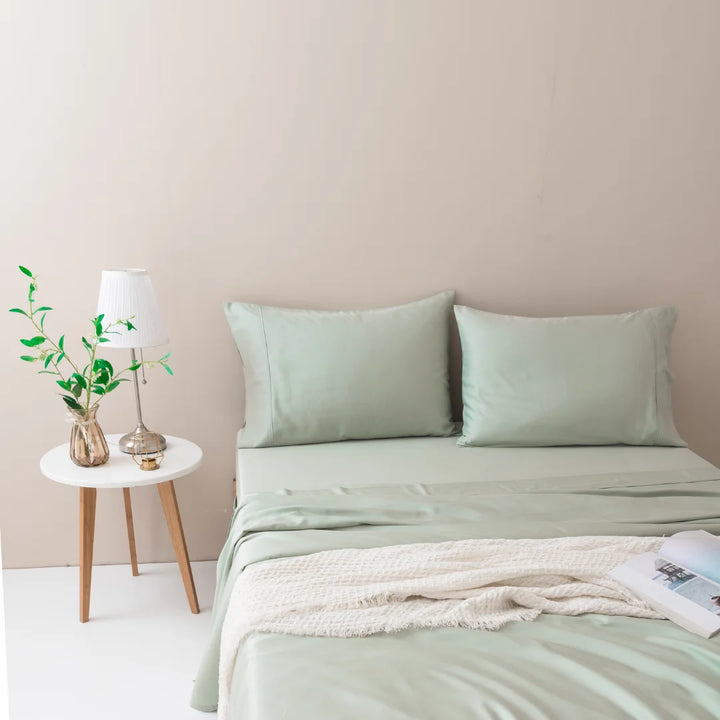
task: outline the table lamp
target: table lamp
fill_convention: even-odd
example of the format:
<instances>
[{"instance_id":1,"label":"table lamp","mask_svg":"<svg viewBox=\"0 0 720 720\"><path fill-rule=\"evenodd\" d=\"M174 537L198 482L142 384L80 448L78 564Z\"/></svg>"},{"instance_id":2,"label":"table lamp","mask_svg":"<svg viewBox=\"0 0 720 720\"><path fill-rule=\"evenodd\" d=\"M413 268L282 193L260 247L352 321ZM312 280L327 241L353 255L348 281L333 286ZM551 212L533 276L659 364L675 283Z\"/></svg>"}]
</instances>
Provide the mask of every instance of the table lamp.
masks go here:
<instances>
[{"instance_id":1,"label":"table lamp","mask_svg":"<svg viewBox=\"0 0 720 720\"><path fill-rule=\"evenodd\" d=\"M118 320L132 319L132 324L137 329L129 330L123 325L116 326L112 331L118 333L105 335L109 340L103 347L131 349L131 365L137 364L136 349L141 349L166 344L170 341L162 319L148 270L130 268L102 271L97 311L97 315L103 314L106 321L114 322ZM166 449L166 440L162 435L148 430L143 423L140 399L138 376L138 370L132 371L137 412L137 425L135 430L123 436L119 442L119 447L122 452L132 454L139 442L148 451L153 446L157 452ZM147 383L143 375L143 384Z\"/></svg>"}]
</instances>

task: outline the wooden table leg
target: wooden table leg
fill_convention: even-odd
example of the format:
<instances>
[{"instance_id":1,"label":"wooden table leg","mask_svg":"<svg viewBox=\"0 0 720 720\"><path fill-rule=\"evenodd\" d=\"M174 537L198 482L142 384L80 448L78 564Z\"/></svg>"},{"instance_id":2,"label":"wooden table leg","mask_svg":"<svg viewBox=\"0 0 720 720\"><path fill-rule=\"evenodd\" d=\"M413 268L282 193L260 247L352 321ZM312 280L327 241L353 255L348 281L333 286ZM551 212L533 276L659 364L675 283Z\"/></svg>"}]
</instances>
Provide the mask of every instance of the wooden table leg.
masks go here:
<instances>
[{"instance_id":1,"label":"wooden table leg","mask_svg":"<svg viewBox=\"0 0 720 720\"><path fill-rule=\"evenodd\" d=\"M79 516L80 534L80 555L79 559L80 573L80 622L84 623L89 620L89 614L92 568L97 488L80 487L80 512Z\"/></svg>"},{"instance_id":2,"label":"wooden table leg","mask_svg":"<svg viewBox=\"0 0 720 720\"><path fill-rule=\"evenodd\" d=\"M157 485L165 516L183 581L190 608L192 613L199 613L199 609L195 587L191 569L184 535L177 502L173 481L170 480Z\"/></svg>"},{"instance_id":3,"label":"wooden table leg","mask_svg":"<svg viewBox=\"0 0 720 720\"><path fill-rule=\"evenodd\" d=\"M128 537L132 570L132 576L138 576L139 574L137 560L135 537L130 492L130 488L123 488L124 503Z\"/></svg>"}]
</instances>

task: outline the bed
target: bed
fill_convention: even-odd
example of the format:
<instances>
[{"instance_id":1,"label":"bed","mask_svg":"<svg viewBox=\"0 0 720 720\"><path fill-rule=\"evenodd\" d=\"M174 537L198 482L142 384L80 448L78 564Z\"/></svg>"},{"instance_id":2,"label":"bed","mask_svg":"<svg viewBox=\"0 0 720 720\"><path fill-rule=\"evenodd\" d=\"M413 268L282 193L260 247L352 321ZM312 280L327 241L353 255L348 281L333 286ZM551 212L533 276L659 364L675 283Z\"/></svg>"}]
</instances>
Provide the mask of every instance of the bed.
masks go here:
<instances>
[{"instance_id":1,"label":"bed","mask_svg":"<svg viewBox=\"0 0 720 720\"><path fill-rule=\"evenodd\" d=\"M667 306L614 315L549 318L503 316L456 304L452 290L402 305L361 311L317 311L228 302L225 312L242 361L245 384L245 425L238 434L236 511L220 559L211 637L197 676L191 704L218 713L220 720L346 720L463 720L701 720L720 717L720 639L704 640L664 620L607 574L632 556L659 547L659 536L695 529L720 534L720 470L687 449L673 422L669 344L678 312ZM462 429L452 424L448 347L457 329L462 353Z\"/></svg>"},{"instance_id":2,"label":"bed","mask_svg":"<svg viewBox=\"0 0 720 720\"><path fill-rule=\"evenodd\" d=\"M237 456L238 501L228 539L220 558L212 635L196 679L192 706L214 711L218 698L218 664L222 627L234 584L243 569L270 560L347 547L364 548L476 538L539 538L616 535L659 536L694 528L720 533L720 470L683 447L457 447L455 437L427 437L238 449ZM451 628L406 631L355 638L301 637L275 633L253 633L236 647L225 715L233 720L375 718L379 720L455 718L566 720L610 718L700 720L720 717L720 637L704 640L666 621L590 614L574 617L542 615L533 622L512 622L496 632Z\"/></svg>"}]
</instances>

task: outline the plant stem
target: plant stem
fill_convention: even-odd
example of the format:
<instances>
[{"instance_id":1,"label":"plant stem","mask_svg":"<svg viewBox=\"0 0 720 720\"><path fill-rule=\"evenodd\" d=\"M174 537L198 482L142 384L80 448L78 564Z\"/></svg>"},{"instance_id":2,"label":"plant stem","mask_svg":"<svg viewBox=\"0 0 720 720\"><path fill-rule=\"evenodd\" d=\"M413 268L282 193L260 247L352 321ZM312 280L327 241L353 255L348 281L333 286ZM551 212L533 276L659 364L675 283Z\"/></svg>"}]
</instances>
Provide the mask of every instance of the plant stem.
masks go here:
<instances>
[{"instance_id":1,"label":"plant stem","mask_svg":"<svg viewBox=\"0 0 720 720\"><path fill-rule=\"evenodd\" d=\"M63 381L66 382L66 378L65 377L60 369L59 365L55 362L54 357L51 361L52 366L53 365Z\"/></svg>"},{"instance_id":2,"label":"plant stem","mask_svg":"<svg viewBox=\"0 0 720 720\"><path fill-rule=\"evenodd\" d=\"M75 365L59 346L50 338L38 324L34 319L34 311L31 303L29 303L29 307L30 313L29 317L38 332L49 341L52 345L59 353L64 354L66 359L74 370L79 374L80 374L78 369ZM58 364L54 363L56 368Z\"/></svg>"},{"instance_id":3,"label":"plant stem","mask_svg":"<svg viewBox=\"0 0 720 720\"><path fill-rule=\"evenodd\" d=\"M92 346L92 351L90 356L89 373L87 380L87 395L86 412L85 410L86 417L88 416L91 400L92 376L93 378L95 357L97 346L97 341Z\"/></svg>"},{"instance_id":4,"label":"plant stem","mask_svg":"<svg viewBox=\"0 0 720 720\"><path fill-rule=\"evenodd\" d=\"M138 368L139 371L140 367L138 366L146 366L151 367L156 361L147 360L149 361L137 362ZM129 371L132 366L128 366L128 367L118 372L116 372L112 379L115 380L121 375Z\"/></svg>"}]
</instances>

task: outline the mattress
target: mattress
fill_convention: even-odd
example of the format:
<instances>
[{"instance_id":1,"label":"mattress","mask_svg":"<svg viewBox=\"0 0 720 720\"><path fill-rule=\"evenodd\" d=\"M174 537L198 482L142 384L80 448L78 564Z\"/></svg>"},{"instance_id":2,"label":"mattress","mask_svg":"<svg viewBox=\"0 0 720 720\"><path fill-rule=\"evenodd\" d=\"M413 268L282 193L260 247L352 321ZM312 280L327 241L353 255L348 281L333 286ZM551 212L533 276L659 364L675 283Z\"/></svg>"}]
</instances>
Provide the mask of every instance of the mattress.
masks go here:
<instances>
[{"instance_id":1,"label":"mattress","mask_svg":"<svg viewBox=\"0 0 720 720\"><path fill-rule=\"evenodd\" d=\"M454 438L423 438L238 450L238 505L220 561L211 636L197 675L191 704L197 709L214 710L218 702L218 662L223 624L234 582L245 567L258 562L328 550L487 537L534 538L586 535L662 535L698 528L720 535L720 470L685 448L647 447L458 448ZM708 641L684 631L668 621L592 615L566 617L542 616L532 623L514 623L494 633L454 628L409 631L353 639L298 637L268 633L251 634L237 649L227 718L234 720L373 718L380 720L436 720L442 718L484 720L607 720L715 720L720 703L720 636Z\"/></svg>"},{"instance_id":2,"label":"mattress","mask_svg":"<svg viewBox=\"0 0 720 720\"><path fill-rule=\"evenodd\" d=\"M335 487L352 487L475 482L620 473L668 471L713 468L711 464L687 448L620 446L510 448L458 447L456 437L424 437L358 441L263 448L237 449L237 495L286 490L317 490Z\"/></svg>"}]
</instances>

